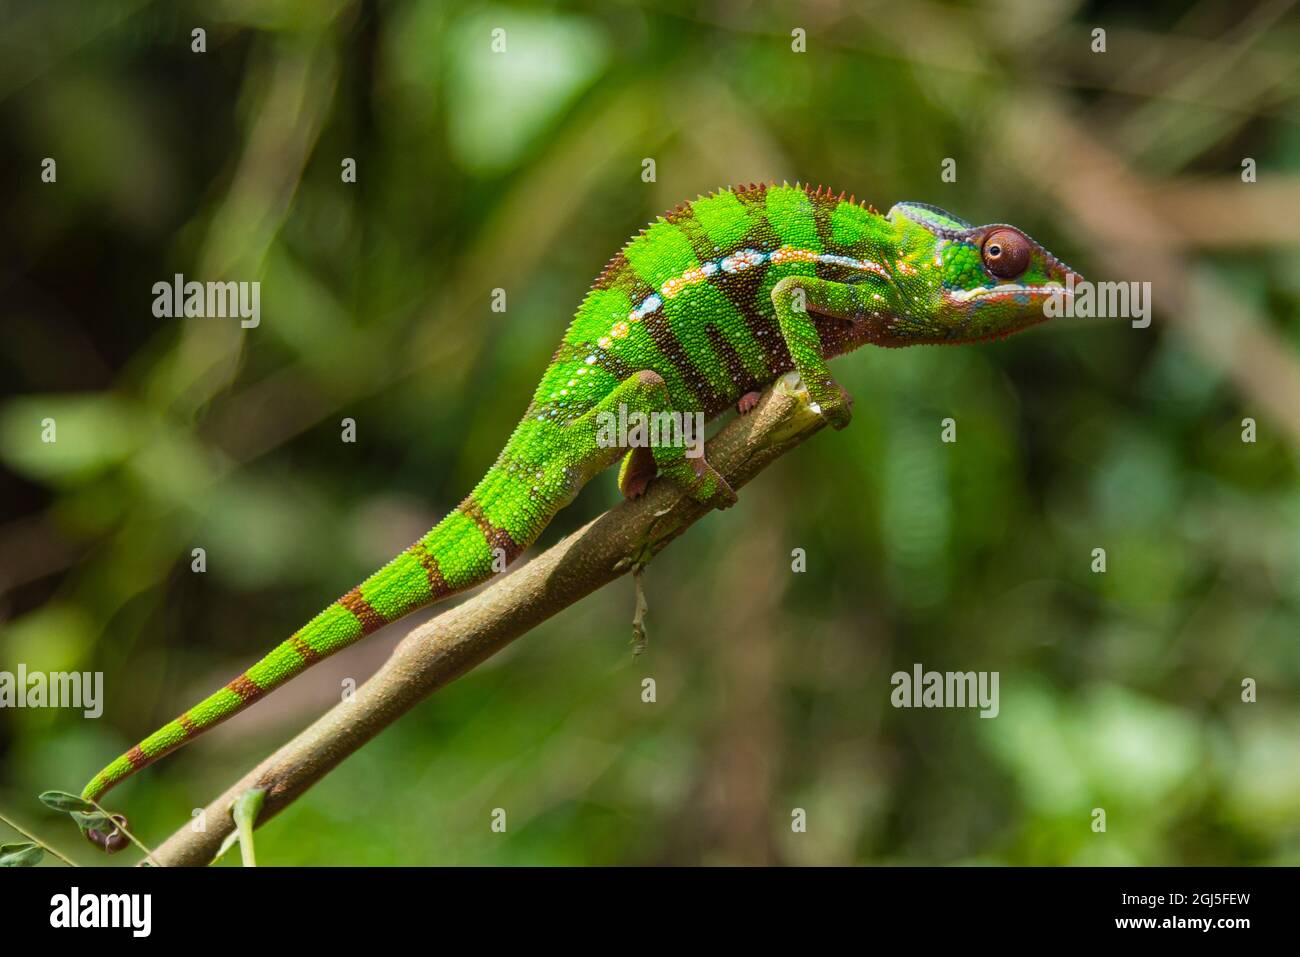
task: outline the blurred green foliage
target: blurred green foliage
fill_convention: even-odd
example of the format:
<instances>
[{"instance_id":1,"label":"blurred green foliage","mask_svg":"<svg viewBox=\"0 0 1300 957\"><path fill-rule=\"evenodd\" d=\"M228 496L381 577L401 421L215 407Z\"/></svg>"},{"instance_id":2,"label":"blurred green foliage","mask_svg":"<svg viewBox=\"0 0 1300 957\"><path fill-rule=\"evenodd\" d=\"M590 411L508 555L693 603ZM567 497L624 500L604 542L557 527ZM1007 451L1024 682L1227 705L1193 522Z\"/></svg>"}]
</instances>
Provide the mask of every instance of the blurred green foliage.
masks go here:
<instances>
[{"instance_id":1,"label":"blurred green foliage","mask_svg":"<svg viewBox=\"0 0 1300 957\"><path fill-rule=\"evenodd\" d=\"M1295 19L1252 18L1211 3L1185 13L1113 4L501 4L411 2L33 2L5 4L0 54L0 188L5 194L1 455L7 474L0 668L102 670L108 699L101 720L57 710L0 711L0 807L84 861L94 852L34 799L45 788L76 789L109 759L239 670L441 517L495 457L591 277L653 215L722 184L772 179L833 184L884 207L903 199L937 203L971 220L1016 222L1088 276L1099 252L986 130L1031 91L1046 91L1157 196L1190 184L1235 183L1243 154L1300 192ZM346 762L258 836L262 864L950 863L1095 864L1300 863L1300 496L1295 449L1226 371L1228 358L1198 349L1159 311L1154 325L1065 320L1005 342L963 348L860 352L835 366L856 401L853 428L806 443L745 490L740 508L710 516L648 569L650 652L630 657L631 583L606 588L441 692ZM335 701L342 678L364 679L404 627L399 625L329 662L112 794L147 844L157 843L255 761ZM1272 244L1215 239L1209 222L1187 256L1263 314L1279 368L1294 370L1299 329L1294 258ZM153 318L151 286L174 275L262 281L262 324ZM929 669L999 671L1001 714L891 709L889 675L919 662ZM591 485L538 544L543 547L617 500L612 476ZM1228 111L1195 78L1224 62L1262 93ZM1091 29L1109 28L1110 61L1089 52ZM1240 441L1242 417L1259 417L1257 443ZM339 442L341 417L357 420L357 444ZM939 443L940 420L957 419L957 443ZM940 181L941 158L958 159L958 182ZM57 158L57 185L38 179L45 156ZM190 573L192 548L206 548L208 573ZM358 182L339 182L343 157L357 160ZM507 834L488 829L495 807L507 809ZM791 809L807 810L807 833L791 833ZM1245 677L1259 682L1258 703L1240 701ZM58 443L40 442L44 418L57 420ZM508 290L506 313L488 309L495 287ZM656 679L658 702L641 702L642 678ZM806 549L808 571L790 572L792 549ZM807 30L807 53L791 52L792 29ZM207 52L190 52L193 28L206 29ZM1093 808L1106 809L1107 833L1092 832ZM1107 572L1090 571L1096 547L1107 549Z\"/></svg>"}]
</instances>

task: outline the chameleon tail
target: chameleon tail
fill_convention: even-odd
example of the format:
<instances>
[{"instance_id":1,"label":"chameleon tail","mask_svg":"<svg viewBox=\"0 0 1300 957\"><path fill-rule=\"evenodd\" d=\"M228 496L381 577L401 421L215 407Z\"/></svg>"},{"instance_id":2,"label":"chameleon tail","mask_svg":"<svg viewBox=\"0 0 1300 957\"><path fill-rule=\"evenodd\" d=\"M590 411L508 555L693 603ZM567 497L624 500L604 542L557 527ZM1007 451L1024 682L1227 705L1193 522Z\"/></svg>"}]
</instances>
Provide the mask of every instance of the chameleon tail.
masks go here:
<instances>
[{"instance_id":1,"label":"chameleon tail","mask_svg":"<svg viewBox=\"0 0 1300 957\"><path fill-rule=\"evenodd\" d=\"M481 583L512 561L538 536L569 495L532 495L526 485L520 495L506 452L469 497L417 542L310 620L303 627L233 681L152 734L100 771L84 788L82 798L98 801L113 786L210 728L226 720L317 662L410 613ZM91 831L86 834L94 843L103 844Z\"/></svg>"}]
</instances>

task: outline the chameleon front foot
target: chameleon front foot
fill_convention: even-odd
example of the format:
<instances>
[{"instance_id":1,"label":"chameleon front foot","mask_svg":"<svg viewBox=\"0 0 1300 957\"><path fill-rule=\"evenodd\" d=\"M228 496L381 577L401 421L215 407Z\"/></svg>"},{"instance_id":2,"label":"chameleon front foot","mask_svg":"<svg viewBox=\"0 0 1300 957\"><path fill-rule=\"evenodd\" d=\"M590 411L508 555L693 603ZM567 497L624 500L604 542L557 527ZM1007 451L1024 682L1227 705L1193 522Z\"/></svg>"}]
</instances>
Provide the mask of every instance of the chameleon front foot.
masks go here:
<instances>
[{"instance_id":1,"label":"chameleon front foot","mask_svg":"<svg viewBox=\"0 0 1300 957\"><path fill-rule=\"evenodd\" d=\"M825 418L831 426L837 430L845 429L851 423L853 399L852 395L836 382L832 381L813 398L816 411Z\"/></svg>"},{"instance_id":2,"label":"chameleon front foot","mask_svg":"<svg viewBox=\"0 0 1300 957\"><path fill-rule=\"evenodd\" d=\"M758 405L762 393L758 391L751 391L742 396L737 403L737 413L742 416L746 415Z\"/></svg>"}]
</instances>

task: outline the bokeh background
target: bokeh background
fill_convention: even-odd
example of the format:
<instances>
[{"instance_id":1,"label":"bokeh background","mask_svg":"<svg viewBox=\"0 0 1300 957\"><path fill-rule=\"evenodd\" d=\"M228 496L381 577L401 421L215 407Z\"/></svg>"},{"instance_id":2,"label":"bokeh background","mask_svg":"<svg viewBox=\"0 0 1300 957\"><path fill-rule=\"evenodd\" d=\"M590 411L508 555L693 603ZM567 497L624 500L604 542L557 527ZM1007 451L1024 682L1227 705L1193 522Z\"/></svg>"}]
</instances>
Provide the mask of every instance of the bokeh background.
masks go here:
<instances>
[{"instance_id":1,"label":"bokeh background","mask_svg":"<svg viewBox=\"0 0 1300 957\"><path fill-rule=\"evenodd\" d=\"M1008 341L956 349L871 350L837 361L836 373L857 399L851 429L817 435L746 488L740 508L706 518L648 568L650 651L631 657L632 584L624 579L568 610L403 718L259 833L259 860L279 864L1300 864L1300 269L1300 26L1292 3L571 3L33 0L2 5L0 124L3 520L0 524L0 668L103 671L107 706L99 721L56 710L0 711L0 809L83 862L103 860L34 795L50 787L75 791L110 758L226 680L431 525L466 493L509 433L587 284L630 234L662 210L723 184L773 179L829 184L885 208L902 199L936 203L976 222L1016 222L1089 278L1153 282L1154 323L1064 319ZM110 801L152 845L337 699L341 680L366 677L406 629L399 623L329 662L115 791ZM151 285L174 275L262 281L262 324L154 318ZM999 671L1001 714L891 709L889 675L919 662L929 669ZM592 483L538 544L544 546L617 501L613 476ZM489 831L494 807L508 810L508 834ZM358 183L340 183L342 158L358 161ZM945 416L958 420L958 442L938 441ZM190 572L192 548L207 549L208 573ZM807 809L808 833L791 833L791 809ZM57 444L39 442L44 417L57 419ZM642 678L657 679L658 703L641 703ZM57 158L57 184L39 181L45 156ZM342 417L357 420L358 442L340 442ZM207 53L190 52L192 28L207 30ZM1242 679L1258 681L1258 702L1241 702ZM1107 833L1092 832L1092 808L1107 810ZM1107 549L1107 573L1089 570L1096 547ZM793 548L806 549L807 572L791 573ZM508 290L504 314L489 309L495 287Z\"/></svg>"}]
</instances>

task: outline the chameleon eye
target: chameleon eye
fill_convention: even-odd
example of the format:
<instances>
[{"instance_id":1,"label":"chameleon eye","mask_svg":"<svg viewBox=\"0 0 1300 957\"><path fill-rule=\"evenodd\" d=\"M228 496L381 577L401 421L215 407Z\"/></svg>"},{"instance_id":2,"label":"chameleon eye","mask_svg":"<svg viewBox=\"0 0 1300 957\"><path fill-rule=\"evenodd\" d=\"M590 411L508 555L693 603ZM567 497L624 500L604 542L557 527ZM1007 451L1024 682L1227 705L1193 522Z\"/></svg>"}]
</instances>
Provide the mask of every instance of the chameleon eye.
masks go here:
<instances>
[{"instance_id":1,"label":"chameleon eye","mask_svg":"<svg viewBox=\"0 0 1300 957\"><path fill-rule=\"evenodd\" d=\"M1024 235L1015 230L1004 228L992 231L986 238L982 250L982 257L985 268L995 277L1003 279L1012 279L1021 274L1027 269L1030 259L1030 242Z\"/></svg>"}]
</instances>

